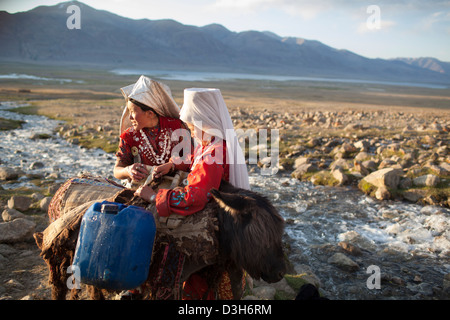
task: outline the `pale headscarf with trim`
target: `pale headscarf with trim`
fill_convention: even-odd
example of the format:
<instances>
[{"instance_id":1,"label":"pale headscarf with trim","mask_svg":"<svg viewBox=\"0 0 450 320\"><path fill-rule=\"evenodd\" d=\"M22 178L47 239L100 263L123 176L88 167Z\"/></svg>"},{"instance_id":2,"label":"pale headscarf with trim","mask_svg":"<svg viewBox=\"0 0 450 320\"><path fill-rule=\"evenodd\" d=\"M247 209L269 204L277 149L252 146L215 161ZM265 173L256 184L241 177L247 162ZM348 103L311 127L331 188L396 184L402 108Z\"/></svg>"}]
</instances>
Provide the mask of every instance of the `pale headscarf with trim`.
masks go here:
<instances>
[{"instance_id":1,"label":"pale headscarf with trim","mask_svg":"<svg viewBox=\"0 0 450 320\"><path fill-rule=\"evenodd\" d=\"M226 160L229 165L229 182L236 187L250 190L248 174L244 156L240 146L225 102L219 89L199 88L190 88L184 90L184 103L180 113L180 119L187 123L193 124L196 129L202 130L208 135L217 137L212 145L208 146L202 155L196 155L196 159L194 159L194 163L201 157L209 151L208 149L213 148L216 143L223 143L222 139L226 140Z\"/></svg>"},{"instance_id":2,"label":"pale headscarf with trim","mask_svg":"<svg viewBox=\"0 0 450 320\"><path fill-rule=\"evenodd\" d=\"M166 117L179 118L180 109L179 107L172 97L170 88L166 85L157 81L151 79L142 75L135 84L134 84L121 88L121 92L127 101L130 98L135 100L153 109L158 115ZM120 123L120 133L121 133L131 126L131 122L129 118L129 112L127 106L125 106Z\"/></svg>"}]
</instances>

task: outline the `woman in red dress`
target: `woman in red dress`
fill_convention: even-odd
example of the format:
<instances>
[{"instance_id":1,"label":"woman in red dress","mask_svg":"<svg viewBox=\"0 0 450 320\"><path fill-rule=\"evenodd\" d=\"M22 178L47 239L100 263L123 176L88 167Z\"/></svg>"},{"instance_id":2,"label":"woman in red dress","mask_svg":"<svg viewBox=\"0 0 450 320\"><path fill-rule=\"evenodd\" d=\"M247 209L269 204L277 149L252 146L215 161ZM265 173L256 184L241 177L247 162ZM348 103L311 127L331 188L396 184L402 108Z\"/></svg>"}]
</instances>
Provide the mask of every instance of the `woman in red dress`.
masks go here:
<instances>
[{"instance_id":1,"label":"woman in red dress","mask_svg":"<svg viewBox=\"0 0 450 320\"><path fill-rule=\"evenodd\" d=\"M179 108L171 96L170 90L167 86L142 75L139 80L134 84L121 89L127 103L122 116L120 141L118 150L116 154L117 159L114 169L114 176L118 179L126 179L130 181L142 181L149 173L144 165L157 166L168 162L174 147L182 140L178 130L187 128L179 118Z\"/></svg>"},{"instance_id":2,"label":"woman in red dress","mask_svg":"<svg viewBox=\"0 0 450 320\"><path fill-rule=\"evenodd\" d=\"M222 179L227 180L236 187L249 189L248 175L244 157L236 136L229 113L220 91L216 89L186 89L184 93L184 103L179 117L190 127L192 137L198 142L194 152L187 163L180 163L179 159L172 158L168 163L155 168L154 172L155 176L167 174L173 168L190 172L187 178L188 183L184 188L168 189L161 189L156 193L149 187L144 186L137 189L135 194L150 202L155 202L159 216L168 216L172 214L189 215L202 210L211 198L210 188L219 188ZM199 274L193 274L184 285L184 297L188 299L200 299L204 297L211 299L217 297L216 293L209 290L205 279ZM223 281L227 282L227 275L223 276ZM218 298L226 298L220 294Z\"/></svg>"}]
</instances>

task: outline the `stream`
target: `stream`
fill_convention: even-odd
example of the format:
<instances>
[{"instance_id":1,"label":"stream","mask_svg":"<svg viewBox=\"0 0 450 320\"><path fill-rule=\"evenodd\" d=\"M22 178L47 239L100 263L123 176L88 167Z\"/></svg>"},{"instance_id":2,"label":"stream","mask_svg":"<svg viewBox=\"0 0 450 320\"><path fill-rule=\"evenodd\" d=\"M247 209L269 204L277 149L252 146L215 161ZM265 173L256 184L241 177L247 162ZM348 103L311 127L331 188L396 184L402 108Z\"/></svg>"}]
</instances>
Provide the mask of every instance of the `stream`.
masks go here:
<instances>
[{"instance_id":1,"label":"stream","mask_svg":"<svg viewBox=\"0 0 450 320\"><path fill-rule=\"evenodd\" d=\"M280 173L270 176L262 176L255 167L250 174L250 183L253 190L268 197L286 220L285 236L290 260L298 273L310 272L318 281L323 294L330 299L450 299L445 277L450 280L450 210L440 207L418 205L404 202L380 201L368 197L354 187L331 187L317 186L291 178L289 173ZM0 106L0 118L26 121L19 130L0 131L0 166L19 168L27 174L13 183L2 184L3 189L13 189L21 187L38 188L31 182L30 175L45 177L57 174L57 183L82 172L112 178L115 156L98 149L85 149L64 140L53 130L62 123L42 116L20 114L10 111L19 106L11 102L2 102ZM329 258L342 250L338 244L342 241L350 242L361 249L358 256L344 253L358 265L358 270L346 271L330 262ZM372 279L378 279L380 283L377 287L370 286ZM40 134L50 135L49 139L35 139ZM373 265L381 272L373 277Z\"/></svg>"}]
</instances>

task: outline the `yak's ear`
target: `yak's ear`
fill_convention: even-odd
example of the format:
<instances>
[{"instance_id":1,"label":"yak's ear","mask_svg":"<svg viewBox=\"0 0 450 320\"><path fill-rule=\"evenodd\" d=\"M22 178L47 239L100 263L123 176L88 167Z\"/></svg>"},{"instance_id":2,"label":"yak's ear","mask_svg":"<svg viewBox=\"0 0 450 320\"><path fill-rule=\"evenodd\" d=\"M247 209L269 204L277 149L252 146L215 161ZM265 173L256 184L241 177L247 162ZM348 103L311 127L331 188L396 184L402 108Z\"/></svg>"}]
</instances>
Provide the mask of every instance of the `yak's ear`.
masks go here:
<instances>
[{"instance_id":1,"label":"yak's ear","mask_svg":"<svg viewBox=\"0 0 450 320\"><path fill-rule=\"evenodd\" d=\"M213 197L219 205L223 209L233 215L240 213L246 213L247 209L250 207L256 206L256 200L250 197L245 196L241 195L222 192L216 189L211 189L211 193Z\"/></svg>"}]
</instances>

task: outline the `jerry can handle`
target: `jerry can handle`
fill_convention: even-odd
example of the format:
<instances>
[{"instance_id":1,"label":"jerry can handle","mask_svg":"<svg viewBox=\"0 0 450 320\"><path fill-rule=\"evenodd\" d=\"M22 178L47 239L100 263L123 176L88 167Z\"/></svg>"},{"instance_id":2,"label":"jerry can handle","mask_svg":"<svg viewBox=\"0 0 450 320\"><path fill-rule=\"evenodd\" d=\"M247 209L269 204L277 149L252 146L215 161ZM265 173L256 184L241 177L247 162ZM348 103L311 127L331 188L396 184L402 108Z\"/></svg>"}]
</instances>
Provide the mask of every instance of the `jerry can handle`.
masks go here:
<instances>
[{"instance_id":1,"label":"jerry can handle","mask_svg":"<svg viewBox=\"0 0 450 320\"><path fill-rule=\"evenodd\" d=\"M101 213L110 214L117 214L119 211L119 206L115 204L110 203L106 203L101 205Z\"/></svg>"}]
</instances>

